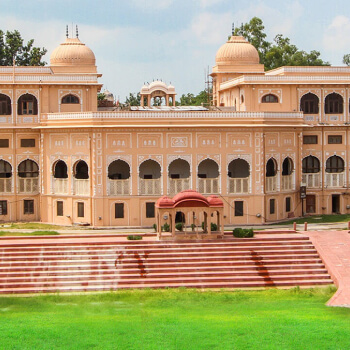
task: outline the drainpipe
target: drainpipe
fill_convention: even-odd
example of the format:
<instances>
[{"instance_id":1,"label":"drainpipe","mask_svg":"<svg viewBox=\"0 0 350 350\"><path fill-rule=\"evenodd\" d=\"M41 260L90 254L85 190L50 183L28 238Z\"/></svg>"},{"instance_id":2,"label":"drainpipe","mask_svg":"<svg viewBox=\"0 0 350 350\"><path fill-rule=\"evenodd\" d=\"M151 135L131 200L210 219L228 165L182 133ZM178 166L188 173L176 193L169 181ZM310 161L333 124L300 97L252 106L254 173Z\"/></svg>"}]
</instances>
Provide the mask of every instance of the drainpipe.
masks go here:
<instances>
[{"instance_id":1,"label":"drainpipe","mask_svg":"<svg viewBox=\"0 0 350 350\"><path fill-rule=\"evenodd\" d=\"M90 165L90 177L89 175L90 183L90 225L93 225L93 185L93 168L92 149L92 138L90 135L89 140L89 147Z\"/></svg>"},{"instance_id":2,"label":"drainpipe","mask_svg":"<svg viewBox=\"0 0 350 350\"><path fill-rule=\"evenodd\" d=\"M265 133L262 134L263 152L262 160L263 170L263 214L262 223L266 222L266 175L265 156Z\"/></svg>"}]
</instances>

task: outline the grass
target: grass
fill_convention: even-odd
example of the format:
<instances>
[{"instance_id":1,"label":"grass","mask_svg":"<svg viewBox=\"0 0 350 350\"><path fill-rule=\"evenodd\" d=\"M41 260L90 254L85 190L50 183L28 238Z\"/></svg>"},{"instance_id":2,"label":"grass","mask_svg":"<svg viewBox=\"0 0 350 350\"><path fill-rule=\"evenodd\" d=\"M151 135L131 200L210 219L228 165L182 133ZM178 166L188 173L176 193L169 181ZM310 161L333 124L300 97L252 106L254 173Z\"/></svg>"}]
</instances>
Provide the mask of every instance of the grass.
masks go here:
<instances>
[{"instance_id":1,"label":"grass","mask_svg":"<svg viewBox=\"0 0 350 350\"><path fill-rule=\"evenodd\" d=\"M11 229L18 229L39 230L43 230L47 231L54 230L61 230L68 229L66 228L68 227L49 224L30 222L11 222L7 223L1 223L0 228Z\"/></svg>"},{"instance_id":2,"label":"grass","mask_svg":"<svg viewBox=\"0 0 350 350\"><path fill-rule=\"evenodd\" d=\"M41 231L25 232L21 232L5 231L1 231L0 229L0 236L32 236L51 235L58 235L60 234L56 231Z\"/></svg>"},{"instance_id":3,"label":"grass","mask_svg":"<svg viewBox=\"0 0 350 350\"><path fill-rule=\"evenodd\" d=\"M302 224L306 222L309 223L331 223L342 222L346 222L350 221L350 215L346 214L342 215L334 214L332 215L319 215L313 216L294 219L288 221L272 224L275 225L290 225L294 223L295 222L298 224Z\"/></svg>"},{"instance_id":4,"label":"grass","mask_svg":"<svg viewBox=\"0 0 350 350\"><path fill-rule=\"evenodd\" d=\"M101 294L69 295L48 295L23 298L11 297L0 298L0 349L175 349L322 349L350 349L350 309L325 307L325 303L334 292L334 288L301 290L297 288L289 290L246 291L230 292L195 291L180 288L176 290L147 290L121 291Z\"/></svg>"}]
</instances>

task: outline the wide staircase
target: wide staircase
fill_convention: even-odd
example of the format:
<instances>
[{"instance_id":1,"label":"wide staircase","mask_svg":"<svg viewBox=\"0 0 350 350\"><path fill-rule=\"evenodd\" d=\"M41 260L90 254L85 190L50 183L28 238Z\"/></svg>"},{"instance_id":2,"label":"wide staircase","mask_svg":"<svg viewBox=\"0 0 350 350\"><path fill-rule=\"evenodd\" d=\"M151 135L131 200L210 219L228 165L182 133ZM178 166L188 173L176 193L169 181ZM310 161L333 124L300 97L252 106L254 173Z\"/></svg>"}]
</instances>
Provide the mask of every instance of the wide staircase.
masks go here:
<instances>
[{"instance_id":1,"label":"wide staircase","mask_svg":"<svg viewBox=\"0 0 350 350\"><path fill-rule=\"evenodd\" d=\"M217 241L193 241L171 242L147 241L116 241L113 237L108 241L101 242L93 239L82 242L62 239L32 240L24 242L0 242L0 294L19 293L101 291L105 291L129 288L154 288L177 287L200 288L251 288L329 285L333 283L320 257L309 239L304 236L291 234L290 237L267 237L247 239L230 238Z\"/></svg>"}]
</instances>

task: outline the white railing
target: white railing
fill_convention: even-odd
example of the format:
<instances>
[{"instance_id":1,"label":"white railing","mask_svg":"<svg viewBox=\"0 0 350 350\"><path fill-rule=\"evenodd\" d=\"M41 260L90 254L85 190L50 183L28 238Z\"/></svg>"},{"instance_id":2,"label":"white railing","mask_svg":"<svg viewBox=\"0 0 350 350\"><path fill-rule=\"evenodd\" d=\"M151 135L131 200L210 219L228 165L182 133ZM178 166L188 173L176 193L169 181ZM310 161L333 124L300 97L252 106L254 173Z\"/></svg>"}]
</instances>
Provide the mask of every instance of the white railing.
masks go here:
<instances>
[{"instance_id":1,"label":"white railing","mask_svg":"<svg viewBox=\"0 0 350 350\"><path fill-rule=\"evenodd\" d=\"M68 179L54 178L54 189L53 189L55 194L67 194L68 192Z\"/></svg>"},{"instance_id":2,"label":"white railing","mask_svg":"<svg viewBox=\"0 0 350 350\"><path fill-rule=\"evenodd\" d=\"M249 177L245 177L247 178L229 178L229 193L238 193L236 194L243 193L248 193L249 191Z\"/></svg>"},{"instance_id":3,"label":"white railing","mask_svg":"<svg viewBox=\"0 0 350 350\"><path fill-rule=\"evenodd\" d=\"M169 179L169 194L173 195L178 193L182 191L190 189L190 178L185 178L181 179Z\"/></svg>"},{"instance_id":4,"label":"white railing","mask_svg":"<svg viewBox=\"0 0 350 350\"><path fill-rule=\"evenodd\" d=\"M19 178L19 185L18 192L21 193L34 193L39 192L39 182L38 177L34 178Z\"/></svg>"},{"instance_id":5,"label":"white railing","mask_svg":"<svg viewBox=\"0 0 350 350\"><path fill-rule=\"evenodd\" d=\"M274 177L266 177L266 192L276 192L277 190L277 176L272 176Z\"/></svg>"},{"instance_id":6,"label":"white railing","mask_svg":"<svg viewBox=\"0 0 350 350\"><path fill-rule=\"evenodd\" d=\"M302 183L305 183L307 188L316 188L320 187L320 173L306 173L302 174Z\"/></svg>"},{"instance_id":7,"label":"white railing","mask_svg":"<svg viewBox=\"0 0 350 350\"><path fill-rule=\"evenodd\" d=\"M89 179L74 179L74 194L77 195L89 195L90 193L89 183Z\"/></svg>"},{"instance_id":8,"label":"white railing","mask_svg":"<svg viewBox=\"0 0 350 350\"><path fill-rule=\"evenodd\" d=\"M283 176L282 177L282 189L283 191L288 190L292 190L293 184L293 176L291 175L285 175Z\"/></svg>"},{"instance_id":9,"label":"white railing","mask_svg":"<svg viewBox=\"0 0 350 350\"><path fill-rule=\"evenodd\" d=\"M10 193L12 190L12 179L10 178L0 178L0 193Z\"/></svg>"},{"instance_id":10,"label":"white railing","mask_svg":"<svg viewBox=\"0 0 350 350\"><path fill-rule=\"evenodd\" d=\"M160 195L161 193L161 179L140 179L140 194L143 195Z\"/></svg>"},{"instance_id":11,"label":"white railing","mask_svg":"<svg viewBox=\"0 0 350 350\"><path fill-rule=\"evenodd\" d=\"M110 192L108 192L110 196L121 195L129 195L130 193L130 180L128 179L109 179L108 181L109 191Z\"/></svg>"},{"instance_id":12,"label":"white railing","mask_svg":"<svg viewBox=\"0 0 350 350\"><path fill-rule=\"evenodd\" d=\"M198 189L200 193L205 194L215 194L219 192L219 178L199 178L198 181Z\"/></svg>"},{"instance_id":13,"label":"white railing","mask_svg":"<svg viewBox=\"0 0 350 350\"><path fill-rule=\"evenodd\" d=\"M325 186L330 187L343 187L345 183L344 180L344 173L326 173L325 179L326 181Z\"/></svg>"},{"instance_id":14,"label":"white railing","mask_svg":"<svg viewBox=\"0 0 350 350\"><path fill-rule=\"evenodd\" d=\"M208 119L212 118L217 119L234 119L238 118L247 119L274 119L278 118L293 119L303 119L304 117L302 112L250 112L204 111L199 113L195 111L182 111L180 110L176 111L172 110L167 112L161 111L116 111L112 112L108 111L90 112L81 112L59 113L42 114L42 120L71 120L76 119L80 120L89 119L107 120L112 119L123 119L144 120L145 118L154 119Z\"/></svg>"}]
</instances>

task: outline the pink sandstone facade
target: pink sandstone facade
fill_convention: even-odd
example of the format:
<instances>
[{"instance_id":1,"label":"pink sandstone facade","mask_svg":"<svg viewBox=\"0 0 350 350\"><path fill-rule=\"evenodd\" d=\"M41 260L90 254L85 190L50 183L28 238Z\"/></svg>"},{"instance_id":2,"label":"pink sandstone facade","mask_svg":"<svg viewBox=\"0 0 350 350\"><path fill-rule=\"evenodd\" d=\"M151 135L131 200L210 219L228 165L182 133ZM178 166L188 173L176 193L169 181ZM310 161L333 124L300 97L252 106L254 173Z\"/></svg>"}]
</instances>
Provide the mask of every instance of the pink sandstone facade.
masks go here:
<instances>
[{"instance_id":1,"label":"pink sandstone facade","mask_svg":"<svg viewBox=\"0 0 350 350\"><path fill-rule=\"evenodd\" d=\"M212 73L213 85L213 106L207 111L181 111L171 108L167 111L98 111L96 95L101 88L94 53L78 39L68 39L51 53L50 67L0 67L0 221L40 221L62 225L85 224L96 226L151 226L156 222L154 204L163 194L172 197L183 190L193 189L206 196L217 195L224 201L223 216L224 224L259 224L301 215L303 211L312 214L350 213L349 184L350 67L283 67L266 73L255 48L240 37L233 37L218 50ZM300 200L300 188L306 185L306 199ZM171 87L170 105L175 100L175 89ZM147 101L152 94L144 88Z\"/></svg>"}]
</instances>

